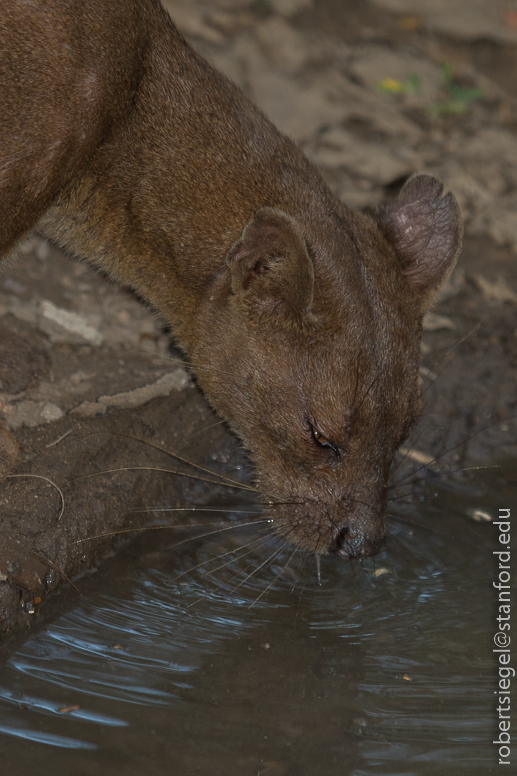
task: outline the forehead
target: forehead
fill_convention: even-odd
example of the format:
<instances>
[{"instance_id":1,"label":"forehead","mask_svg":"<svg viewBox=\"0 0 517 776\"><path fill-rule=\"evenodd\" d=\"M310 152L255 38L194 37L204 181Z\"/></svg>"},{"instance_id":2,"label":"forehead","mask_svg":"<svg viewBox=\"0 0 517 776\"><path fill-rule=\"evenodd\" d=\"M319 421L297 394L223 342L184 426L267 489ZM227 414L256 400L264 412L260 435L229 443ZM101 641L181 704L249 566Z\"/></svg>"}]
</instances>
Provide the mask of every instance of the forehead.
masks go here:
<instances>
[{"instance_id":1,"label":"forehead","mask_svg":"<svg viewBox=\"0 0 517 776\"><path fill-rule=\"evenodd\" d=\"M308 406L326 406L334 412L345 412L365 401L383 404L397 394L410 393L413 389L418 368L418 342L408 350L398 338L386 335L373 324L357 332L344 330L341 335L330 336L327 332L309 333L297 337L294 347L290 337L278 336L266 338L266 346L257 365L277 402L287 398ZM271 358L272 351L276 351L276 358Z\"/></svg>"}]
</instances>

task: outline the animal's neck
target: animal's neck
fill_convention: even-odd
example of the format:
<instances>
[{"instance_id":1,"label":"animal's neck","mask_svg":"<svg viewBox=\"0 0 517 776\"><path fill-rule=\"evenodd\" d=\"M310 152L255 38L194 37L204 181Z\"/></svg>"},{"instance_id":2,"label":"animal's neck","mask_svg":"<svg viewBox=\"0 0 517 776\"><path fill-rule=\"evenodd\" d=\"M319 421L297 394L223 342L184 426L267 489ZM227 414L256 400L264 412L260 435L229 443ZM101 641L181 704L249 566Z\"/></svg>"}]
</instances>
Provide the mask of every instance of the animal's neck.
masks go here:
<instances>
[{"instance_id":1,"label":"animal's neck","mask_svg":"<svg viewBox=\"0 0 517 776\"><path fill-rule=\"evenodd\" d=\"M214 275L223 266L227 252L258 208L265 205L285 208L295 216L311 210L310 201L329 201L329 193L320 177L290 140L282 136L240 91L195 54L168 20L148 41L136 94L131 95L132 110L115 126L90 159L82 174L64 191L38 225L41 231L67 250L98 265L123 284L130 285L168 316L181 343L188 348L196 334L195 315Z\"/></svg>"}]
</instances>

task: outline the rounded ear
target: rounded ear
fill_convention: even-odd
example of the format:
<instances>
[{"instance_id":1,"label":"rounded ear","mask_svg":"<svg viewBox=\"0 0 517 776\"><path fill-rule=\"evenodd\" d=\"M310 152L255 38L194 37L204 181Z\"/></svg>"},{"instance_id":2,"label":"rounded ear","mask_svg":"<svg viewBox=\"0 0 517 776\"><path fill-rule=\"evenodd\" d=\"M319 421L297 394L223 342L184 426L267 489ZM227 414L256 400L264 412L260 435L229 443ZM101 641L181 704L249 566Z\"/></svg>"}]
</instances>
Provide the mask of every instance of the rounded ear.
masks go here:
<instances>
[{"instance_id":1,"label":"rounded ear","mask_svg":"<svg viewBox=\"0 0 517 776\"><path fill-rule=\"evenodd\" d=\"M443 184L431 175L418 174L411 177L403 187L394 205L379 210L376 214L376 220L381 230L389 242L393 246L408 280L414 288L429 297L442 285L454 267L462 245L463 225L460 208L451 192L443 197Z\"/></svg>"},{"instance_id":2,"label":"rounded ear","mask_svg":"<svg viewBox=\"0 0 517 776\"><path fill-rule=\"evenodd\" d=\"M252 304L257 303L263 308L268 303L288 316L298 319L309 313L312 306L314 285L314 268L303 237L296 221L280 209L265 207L257 211L253 220L245 226L241 236L228 253L227 260L231 275L231 287L233 294L241 296Z\"/></svg>"}]
</instances>

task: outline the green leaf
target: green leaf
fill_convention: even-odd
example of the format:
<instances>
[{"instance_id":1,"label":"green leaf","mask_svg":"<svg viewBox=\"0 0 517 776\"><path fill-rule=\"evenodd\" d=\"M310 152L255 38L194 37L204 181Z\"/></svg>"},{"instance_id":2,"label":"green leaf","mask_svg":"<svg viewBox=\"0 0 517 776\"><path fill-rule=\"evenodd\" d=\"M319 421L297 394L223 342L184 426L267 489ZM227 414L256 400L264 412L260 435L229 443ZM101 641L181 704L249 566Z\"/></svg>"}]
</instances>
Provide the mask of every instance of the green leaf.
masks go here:
<instances>
[{"instance_id":1,"label":"green leaf","mask_svg":"<svg viewBox=\"0 0 517 776\"><path fill-rule=\"evenodd\" d=\"M446 84L450 83L452 79L453 73L453 68L450 62L444 61L446 62L442 62L440 66L442 71L443 79Z\"/></svg>"},{"instance_id":2,"label":"green leaf","mask_svg":"<svg viewBox=\"0 0 517 776\"><path fill-rule=\"evenodd\" d=\"M484 97L485 95L483 90L475 87L465 88L453 83L450 85L449 92L450 96L453 100L457 100L467 102L471 102Z\"/></svg>"},{"instance_id":3,"label":"green leaf","mask_svg":"<svg viewBox=\"0 0 517 776\"><path fill-rule=\"evenodd\" d=\"M420 77L416 74L410 74L405 84L405 89L406 93L411 94L415 94L420 90L421 86L421 81Z\"/></svg>"}]
</instances>

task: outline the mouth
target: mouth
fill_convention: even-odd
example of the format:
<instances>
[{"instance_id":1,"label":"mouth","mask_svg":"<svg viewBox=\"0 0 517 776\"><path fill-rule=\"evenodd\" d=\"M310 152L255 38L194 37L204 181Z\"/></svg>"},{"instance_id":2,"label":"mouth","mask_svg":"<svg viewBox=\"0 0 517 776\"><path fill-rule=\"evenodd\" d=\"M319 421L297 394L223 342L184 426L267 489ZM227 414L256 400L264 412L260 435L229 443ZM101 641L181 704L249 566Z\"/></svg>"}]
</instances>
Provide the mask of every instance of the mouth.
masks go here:
<instances>
[{"instance_id":1,"label":"mouth","mask_svg":"<svg viewBox=\"0 0 517 776\"><path fill-rule=\"evenodd\" d=\"M320 555L332 554L344 560L361 559L377 555L384 549L386 538L384 522L380 517L374 521L357 518L340 525L331 517L331 510L320 507L316 516L313 509L309 509L307 503L299 502L281 506L269 507L268 511L274 519L277 534L292 546Z\"/></svg>"}]
</instances>

